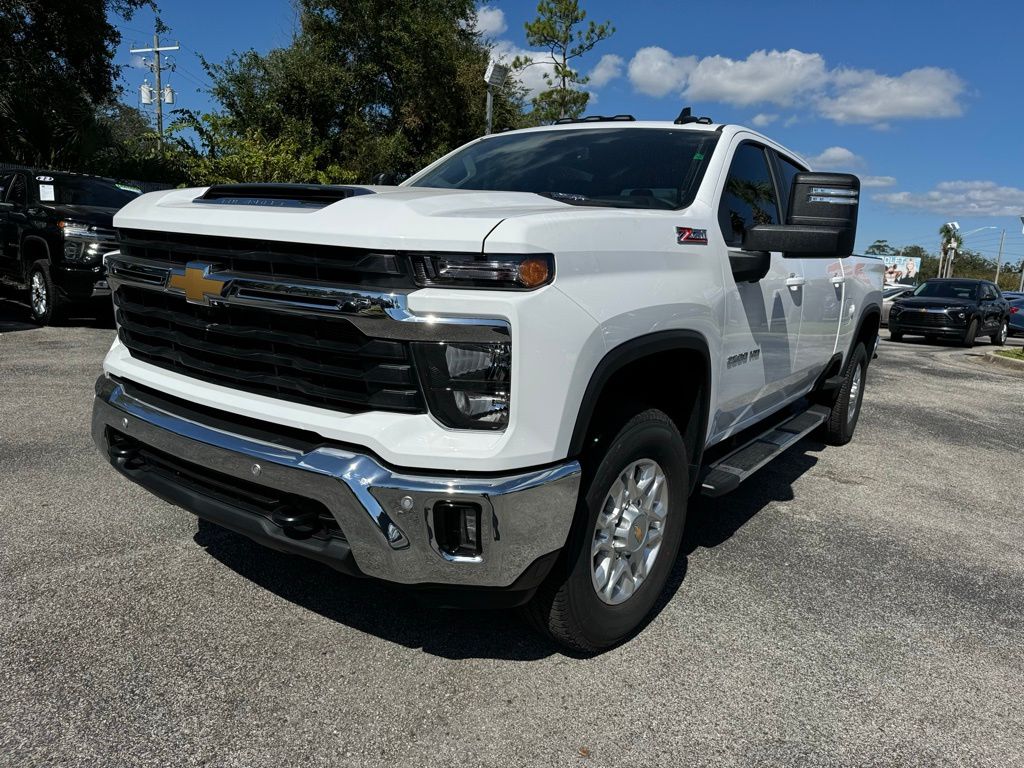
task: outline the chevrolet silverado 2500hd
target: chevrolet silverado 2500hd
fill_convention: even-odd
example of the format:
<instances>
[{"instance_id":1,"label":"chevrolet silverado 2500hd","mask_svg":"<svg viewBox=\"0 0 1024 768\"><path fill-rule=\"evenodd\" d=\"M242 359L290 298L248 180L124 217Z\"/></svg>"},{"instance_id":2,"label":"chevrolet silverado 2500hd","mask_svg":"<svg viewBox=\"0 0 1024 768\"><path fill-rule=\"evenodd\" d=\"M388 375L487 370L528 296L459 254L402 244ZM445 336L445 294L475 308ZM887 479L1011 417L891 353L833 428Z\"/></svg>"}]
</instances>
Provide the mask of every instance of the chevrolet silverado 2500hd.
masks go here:
<instances>
[{"instance_id":1,"label":"chevrolet silverado 2500hd","mask_svg":"<svg viewBox=\"0 0 1024 768\"><path fill-rule=\"evenodd\" d=\"M447 155L397 187L233 185L146 194L116 214L120 251L107 258L119 330L96 388L92 436L118 471L166 500L271 547L322 561L341 571L496 604L517 605L561 643L591 652L625 639L648 615L677 557L691 494L723 495L812 429L833 445L847 442L855 430L879 322L883 265L879 260L852 256L860 184L854 175L811 173L802 159L757 132L682 116L675 124L599 118L487 136Z\"/></svg>"}]
</instances>

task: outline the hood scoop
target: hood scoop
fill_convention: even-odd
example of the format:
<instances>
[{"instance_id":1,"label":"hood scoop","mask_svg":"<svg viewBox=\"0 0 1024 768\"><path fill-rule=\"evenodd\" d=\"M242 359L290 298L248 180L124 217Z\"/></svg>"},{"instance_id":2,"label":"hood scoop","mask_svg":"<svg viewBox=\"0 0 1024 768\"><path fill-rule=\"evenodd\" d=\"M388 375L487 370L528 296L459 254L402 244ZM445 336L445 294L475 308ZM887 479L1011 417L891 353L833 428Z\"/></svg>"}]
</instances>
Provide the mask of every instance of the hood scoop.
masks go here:
<instances>
[{"instance_id":1,"label":"hood scoop","mask_svg":"<svg viewBox=\"0 0 1024 768\"><path fill-rule=\"evenodd\" d=\"M202 195L193 200L197 203L244 206L288 208L322 208L342 200L357 196L375 194L373 190L355 186L302 184L224 184L212 186Z\"/></svg>"}]
</instances>

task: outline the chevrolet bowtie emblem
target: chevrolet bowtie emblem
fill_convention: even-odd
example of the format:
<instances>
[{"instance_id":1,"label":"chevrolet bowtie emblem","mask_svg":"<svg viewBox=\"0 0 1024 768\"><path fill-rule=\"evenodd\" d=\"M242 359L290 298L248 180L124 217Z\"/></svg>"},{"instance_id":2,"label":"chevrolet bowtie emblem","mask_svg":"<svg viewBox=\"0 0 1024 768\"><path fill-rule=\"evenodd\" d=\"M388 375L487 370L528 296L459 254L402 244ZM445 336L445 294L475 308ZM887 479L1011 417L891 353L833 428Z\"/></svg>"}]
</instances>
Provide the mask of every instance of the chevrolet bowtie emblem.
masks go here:
<instances>
[{"instance_id":1,"label":"chevrolet bowtie emblem","mask_svg":"<svg viewBox=\"0 0 1024 768\"><path fill-rule=\"evenodd\" d=\"M643 528L639 525L634 525L633 530L634 535L638 543L642 542L643 538Z\"/></svg>"},{"instance_id":2,"label":"chevrolet bowtie emblem","mask_svg":"<svg viewBox=\"0 0 1024 768\"><path fill-rule=\"evenodd\" d=\"M213 265L201 262L189 262L183 274L172 274L168 284L169 288L182 291L189 303L209 305L211 297L220 297L226 281L218 279L210 274Z\"/></svg>"}]
</instances>

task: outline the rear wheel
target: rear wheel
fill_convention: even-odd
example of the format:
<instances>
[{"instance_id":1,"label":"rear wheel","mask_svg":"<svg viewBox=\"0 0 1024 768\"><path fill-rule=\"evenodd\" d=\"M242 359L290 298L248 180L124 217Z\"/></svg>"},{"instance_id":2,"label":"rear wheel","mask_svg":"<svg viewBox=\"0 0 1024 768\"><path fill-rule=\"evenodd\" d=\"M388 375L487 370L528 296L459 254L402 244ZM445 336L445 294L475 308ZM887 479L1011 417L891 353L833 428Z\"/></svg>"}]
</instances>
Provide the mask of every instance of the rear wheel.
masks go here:
<instances>
[{"instance_id":1,"label":"rear wheel","mask_svg":"<svg viewBox=\"0 0 1024 768\"><path fill-rule=\"evenodd\" d=\"M1004 346L1008 337L1008 324L1006 320L1002 320L998 330L990 336L990 340L993 345Z\"/></svg>"},{"instance_id":2,"label":"rear wheel","mask_svg":"<svg viewBox=\"0 0 1024 768\"><path fill-rule=\"evenodd\" d=\"M684 527L689 486L686 448L674 423L665 413L653 409L637 414L624 425L601 456L594 457L595 466L579 501L578 515L563 556L527 608L527 616L535 626L561 644L580 652L597 652L621 642L641 625L663 590L678 553Z\"/></svg>"},{"instance_id":3,"label":"rear wheel","mask_svg":"<svg viewBox=\"0 0 1024 768\"><path fill-rule=\"evenodd\" d=\"M824 441L831 445L844 445L852 439L859 417L866 379L868 360L866 350L863 344L857 344L849 361L843 383L828 418L822 427Z\"/></svg>"}]
</instances>

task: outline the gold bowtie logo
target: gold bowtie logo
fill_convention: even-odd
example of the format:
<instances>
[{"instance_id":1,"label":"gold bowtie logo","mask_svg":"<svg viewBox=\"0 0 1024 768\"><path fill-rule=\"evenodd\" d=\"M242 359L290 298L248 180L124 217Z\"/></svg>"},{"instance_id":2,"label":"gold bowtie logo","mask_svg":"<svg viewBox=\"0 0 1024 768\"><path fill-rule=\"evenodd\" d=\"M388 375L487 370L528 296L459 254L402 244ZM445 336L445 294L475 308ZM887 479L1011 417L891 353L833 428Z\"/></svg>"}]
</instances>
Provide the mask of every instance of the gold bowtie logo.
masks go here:
<instances>
[{"instance_id":1,"label":"gold bowtie logo","mask_svg":"<svg viewBox=\"0 0 1024 768\"><path fill-rule=\"evenodd\" d=\"M643 528L638 524L633 526L633 531L634 535L638 543L643 540Z\"/></svg>"},{"instance_id":2,"label":"gold bowtie logo","mask_svg":"<svg viewBox=\"0 0 1024 768\"><path fill-rule=\"evenodd\" d=\"M210 297L220 297L226 281L217 279L209 274L214 265L199 262L189 262L183 274L172 274L169 281L169 288L182 291L189 303L208 305Z\"/></svg>"}]
</instances>

